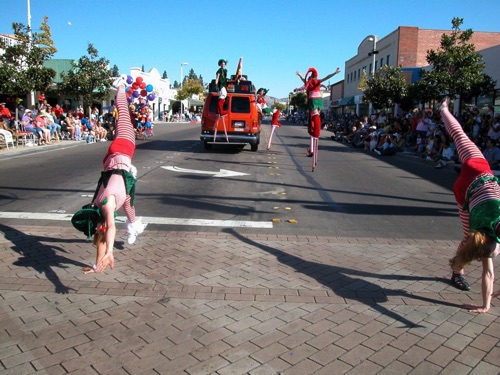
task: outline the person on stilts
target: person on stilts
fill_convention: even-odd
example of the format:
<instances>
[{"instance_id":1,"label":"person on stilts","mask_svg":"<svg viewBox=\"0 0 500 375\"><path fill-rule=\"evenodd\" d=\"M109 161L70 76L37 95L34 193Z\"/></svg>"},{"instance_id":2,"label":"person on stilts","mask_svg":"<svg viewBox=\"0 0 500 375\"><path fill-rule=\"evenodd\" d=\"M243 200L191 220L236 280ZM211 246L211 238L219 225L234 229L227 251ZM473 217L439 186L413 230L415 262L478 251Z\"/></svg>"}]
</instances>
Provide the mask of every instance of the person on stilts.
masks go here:
<instances>
[{"instance_id":1,"label":"person on stilts","mask_svg":"<svg viewBox=\"0 0 500 375\"><path fill-rule=\"evenodd\" d=\"M328 75L322 79L318 79L318 73L316 69L311 67L308 70L304 78L298 70L296 73L304 84L304 86L295 90L296 91L301 91L305 90L307 92L307 96L309 113L309 121L308 132L311 138L310 141L310 147L307 151L306 156L311 157L316 154L313 160L313 165L312 170L314 171L317 163L318 141L321 130L321 123L320 112L323 107L323 100L321 90L322 83L340 72L340 68L337 68L335 72Z\"/></svg>"},{"instance_id":2,"label":"person on stilts","mask_svg":"<svg viewBox=\"0 0 500 375\"><path fill-rule=\"evenodd\" d=\"M229 143L225 121L225 117L229 111L224 108L225 101L227 96L227 82L228 82L226 65L227 61L221 58L218 62L219 69L217 70L216 75L215 83L217 86L219 92L219 96L216 110L217 118L215 123L214 134L214 142L216 141L219 119L222 119L226 140Z\"/></svg>"},{"instance_id":3,"label":"person on stilts","mask_svg":"<svg viewBox=\"0 0 500 375\"><path fill-rule=\"evenodd\" d=\"M274 107L273 114L271 121L271 131L268 142L267 149L269 150L271 149L272 141L273 136L276 129L277 128L283 126L281 125L283 124L279 123L279 119L281 111L279 109L275 108Z\"/></svg>"}]
</instances>

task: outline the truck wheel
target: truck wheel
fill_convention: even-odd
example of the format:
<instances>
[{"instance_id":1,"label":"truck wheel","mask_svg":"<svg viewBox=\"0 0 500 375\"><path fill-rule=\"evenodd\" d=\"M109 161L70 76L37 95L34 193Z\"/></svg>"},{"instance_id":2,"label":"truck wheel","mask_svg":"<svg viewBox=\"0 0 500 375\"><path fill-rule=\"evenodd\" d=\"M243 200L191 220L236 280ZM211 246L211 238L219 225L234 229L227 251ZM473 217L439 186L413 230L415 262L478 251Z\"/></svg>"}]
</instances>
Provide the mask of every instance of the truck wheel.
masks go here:
<instances>
[{"instance_id":1,"label":"truck wheel","mask_svg":"<svg viewBox=\"0 0 500 375\"><path fill-rule=\"evenodd\" d=\"M251 144L251 151L256 152L258 149L259 144L257 143L253 144Z\"/></svg>"}]
</instances>

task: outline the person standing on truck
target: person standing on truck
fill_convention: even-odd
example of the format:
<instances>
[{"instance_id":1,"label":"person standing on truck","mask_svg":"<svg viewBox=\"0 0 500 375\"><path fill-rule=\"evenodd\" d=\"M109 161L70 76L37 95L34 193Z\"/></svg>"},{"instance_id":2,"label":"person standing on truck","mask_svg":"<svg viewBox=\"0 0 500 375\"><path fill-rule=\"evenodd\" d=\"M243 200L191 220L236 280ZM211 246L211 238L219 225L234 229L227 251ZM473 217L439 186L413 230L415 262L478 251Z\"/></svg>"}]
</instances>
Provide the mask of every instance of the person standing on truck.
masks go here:
<instances>
[{"instance_id":1,"label":"person standing on truck","mask_svg":"<svg viewBox=\"0 0 500 375\"><path fill-rule=\"evenodd\" d=\"M227 110L223 109L224 104L227 94L227 71L226 67L227 61L221 58L218 62L219 69L217 70L216 75L215 83L218 89L219 94L219 98L216 113L221 116L227 115Z\"/></svg>"},{"instance_id":2,"label":"person standing on truck","mask_svg":"<svg viewBox=\"0 0 500 375\"><path fill-rule=\"evenodd\" d=\"M220 94L223 90L225 95L227 95L226 86L227 88L227 71L226 67L227 61L221 58L218 62L219 69L217 70L215 83L217 86Z\"/></svg>"},{"instance_id":3,"label":"person standing on truck","mask_svg":"<svg viewBox=\"0 0 500 375\"><path fill-rule=\"evenodd\" d=\"M319 139L321 128L321 123L320 112L323 107L323 98L320 90L323 82L328 80L340 72L340 68L337 68L335 72L330 74L319 80L317 70L314 68L309 68L304 78L298 70L296 73L304 84L304 86L295 91L301 91L305 90L307 92L308 108L310 113L309 118L309 123L308 132L311 137L311 143L310 148L307 152L307 156L313 156L314 150L314 139Z\"/></svg>"}]
</instances>

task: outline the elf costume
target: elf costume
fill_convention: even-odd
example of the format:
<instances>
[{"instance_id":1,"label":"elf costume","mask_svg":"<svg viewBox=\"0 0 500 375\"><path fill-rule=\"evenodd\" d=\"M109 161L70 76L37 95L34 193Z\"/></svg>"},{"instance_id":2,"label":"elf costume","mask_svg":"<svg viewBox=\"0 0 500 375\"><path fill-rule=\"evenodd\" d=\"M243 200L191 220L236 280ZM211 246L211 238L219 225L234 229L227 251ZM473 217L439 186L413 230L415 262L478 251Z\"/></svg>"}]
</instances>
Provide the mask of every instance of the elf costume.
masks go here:
<instances>
[{"instance_id":1,"label":"elf costume","mask_svg":"<svg viewBox=\"0 0 500 375\"><path fill-rule=\"evenodd\" d=\"M318 74L315 68L311 67L308 70L304 79L299 71L297 74L305 85L295 91L307 91L308 107L310 112L308 132L311 137L311 146L307 153L307 156L313 156L314 150L317 149L317 142L320 135L321 127L320 111L323 107L323 101L321 91L322 83L340 72L340 68L337 68L336 71L321 79L318 78ZM313 165L313 171L314 169L314 164Z\"/></svg>"},{"instance_id":2,"label":"elf costume","mask_svg":"<svg viewBox=\"0 0 500 375\"><path fill-rule=\"evenodd\" d=\"M271 147L272 142L272 138L277 127L281 127L281 123L279 123L279 119L280 113L281 111L275 108L273 111L273 114L271 122L272 129L271 130L271 134L270 134L268 143L267 147L268 151Z\"/></svg>"},{"instance_id":3,"label":"elf costume","mask_svg":"<svg viewBox=\"0 0 500 375\"><path fill-rule=\"evenodd\" d=\"M305 89L307 93L308 101L308 106L310 113L310 119L308 131L311 137L319 138L321 129L320 111L323 107L323 100L320 89L321 87L321 83L318 79L318 74L315 68L309 68L306 74L305 79L306 80ZM311 145L311 150L313 149ZM312 140L311 143L312 146Z\"/></svg>"},{"instance_id":4,"label":"elf costume","mask_svg":"<svg viewBox=\"0 0 500 375\"><path fill-rule=\"evenodd\" d=\"M265 96L269 90L264 88L259 88L257 92L256 101L258 109L261 115L268 116L271 112L271 110L267 105L265 98Z\"/></svg>"},{"instance_id":5,"label":"elf costume","mask_svg":"<svg viewBox=\"0 0 500 375\"><path fill-rule=\"evenodd\" d=\"M228 111L223 109L227 93L227 69L225 68L227 61L223 59L219 59L218 64L219 68L216 73L216 84L219 91L219 98L217 107L216 112L218 115L222 116L226 115Z\"/></svg>"}]
</instances>

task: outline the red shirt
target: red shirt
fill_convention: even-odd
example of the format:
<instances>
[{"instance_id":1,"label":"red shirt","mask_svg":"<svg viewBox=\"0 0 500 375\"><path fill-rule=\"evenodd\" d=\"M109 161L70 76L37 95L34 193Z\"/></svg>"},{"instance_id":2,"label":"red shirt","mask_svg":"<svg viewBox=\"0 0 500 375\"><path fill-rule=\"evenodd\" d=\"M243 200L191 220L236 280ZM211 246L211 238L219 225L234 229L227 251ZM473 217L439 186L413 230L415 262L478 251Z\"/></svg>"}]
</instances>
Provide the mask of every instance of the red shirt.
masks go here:
<instances>
[{"instance_id":1,"label":"red shirt","mask_svg":"<svg viewBox=\"0 0 500 375\"><path fill-rule=\"evenodd\" d=\"M56 118L59 118L63 113L64 112L62 108L60 107L54 107L53 110L53 112Z\"/></svg>"},{"instance_id":2,"label":"red shirt","mask_svg":"<svg viewBox=\"0 0 500 375\"><path fill-rule=\"evenodd\" d=\"M310 78L306 83L305 87L309 98L316 98L321 97L320 91L321 87L321 84L319 80L315 78Z\"/></svg>"},{"instance_id":3,"label":"red shirt","mask_svg":"<svg viewBox=\"0 0 500 375\"><path fill-rule=\"evenodd\" d=\"M271 122L272 125L276 125L281 126L278 121L279 121L280 111L278 110L276 110L273 114Z\"/></svg>"},{"instance_id":4,"label":"red shirt","mask_svg":"<svg viewBox=\"0 0 500 375\"><path fill-rule=\"evenodd\" d=\"M10 111L7 107L4 107L0 108L0 117L3 118L10 119L12 116Z\"/></svg>"}]
</instances>

